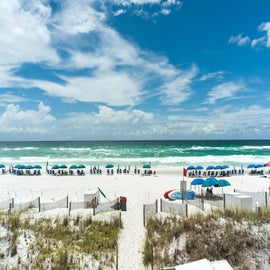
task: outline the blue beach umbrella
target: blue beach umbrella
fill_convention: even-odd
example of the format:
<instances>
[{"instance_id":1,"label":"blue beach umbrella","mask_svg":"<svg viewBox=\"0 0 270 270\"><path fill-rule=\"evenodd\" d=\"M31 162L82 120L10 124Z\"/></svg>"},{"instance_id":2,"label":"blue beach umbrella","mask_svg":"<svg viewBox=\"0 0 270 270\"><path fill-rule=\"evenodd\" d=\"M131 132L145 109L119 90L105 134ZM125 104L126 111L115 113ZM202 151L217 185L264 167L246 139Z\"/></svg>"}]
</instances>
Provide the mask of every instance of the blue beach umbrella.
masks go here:
<instances>
[{"instance_id":1,"label":"blue beach umbrella","mask_svg":"<svg viewBox=\"0 0 270 270\"><path fill-rule=\"evenodd\" d=\"M33 166L31 165L27 165L26 164L25 169L29 169L27 170L32 169L33 169Z\"/></svg>"},{"instance_id":2,"label":"blue beach umbrella","mask_svg":"<svg viewBox=\"0 0 270 270\"><path fill-rule=\"evenodd\" d=\"M203 170L205 168L203 167L204 166L198 165L194 168L197 170Z\"/></svg>"},{"instance_id":3,"label":"blue beach umbrella","mask_svg":"<svg viewBox=\"0 0 270 270\"><path fill-rule=\"evenodd\" d=\"M223 168L222 167L221 165L218 165L214 167L215 170L219 170Z\"/></svg>"},{"instance_id":4,"label":"blue beach umbrella","mask_svg":"<svg viewBox=\"0 0 270 270\"><path fill-rule=\"evenodd\" d=\"M248 169L255 168L256 165L254 164L249 164L247 167Z\"/></svg>"},{"instance_id":5,"label":"blue beach umbrella","mask_svg":"<svg viewBox=\"0 0 270 270\"><path fill-rule=\"evenodd\" d=\"M56 164L52 166L52 169L59 169L61 167L57 164Z\"/></svg>"},{"instance_id":6,"label":"blue beach umbrella","mask_svg":"<svg viewBox=\"0 0 270 270\"><path fill-rule=\"evenodd\" d=\"M260 168L264 167L263 164L257 164L256 163L255 168Z\"/></svg>"},{"instance_id":7,"label":"blue beach umbrella","mask_svg":"<svg viewBox=\"0 0 270 270\"><path fill-rule=\"evenodd\" d=\"M0 168L5 168L5 165L4 164L0 164Z\"/></svg>"},{"instance_id":8,"label":"blue beach umbrella","mask_svg":"<svg viewBox=\"0 0 270 270\"><path fill-rule=\"evenodd\" d=\"M230 167L227 165L222 165L222 169L228 169Z\"/></svg>"},{"instance_id":9,"label":"blue beach umbrella","mask_svg":"<svg viewBox=\"0 0 270 270\"><path fill-rule=\"evenodd\" d=\"M215 178L207 178L203 184L202 183L202 187L209 187L218 185L218 180Z\"/></svg>"},{"instance_id":10,"label":"blue beach umbrella","mask_svg":"<svg viewBox=\"0 0 270 270\"><path fill-rule=\"evenodd\" d=\"M74 164L70 166L70 169L77 169L78 167L78 166Z\"/></svg>"},{"instance_id":11,"label":"blue beach umbrella","mask_svg":"<svg viewBox=\"0 0 270 270\"><path fill-rule=\"evenodd\" d=\"M42 166L38 164L36 165L34 165L33 168L36 169L42 169Z\"/></svg>"},{"instance_id":12,"label":"blue beach umbrella","mask_svg":"<svg viewBox=\"0 0 270 270\"><path fill-rule=\"evenodd\" d=\"M193 180L192 179L191 185L203 185L205 181L205 180L201 178L197 178Z\"/></svg>"},{"instance_id":13,"label":"blue beach umbrella","mask_svg":"<svg viewBox=\"0 0 270 270\"><path fill-rule=\"evenodd\" d=\"M196 169L195 166L191 165L187 167L187 170L195 170Z\"/></svg>"},{"instance_id":14,"label":"blue beach umbrella","mask_svg":"<svg viewBox=\"0 0 270 270\"><path fill-rule=\"evenodd\" d=\"M215 167L212 165L210 165L206 167L206 170L213 170Z\"/></svg>"}]
</instances>

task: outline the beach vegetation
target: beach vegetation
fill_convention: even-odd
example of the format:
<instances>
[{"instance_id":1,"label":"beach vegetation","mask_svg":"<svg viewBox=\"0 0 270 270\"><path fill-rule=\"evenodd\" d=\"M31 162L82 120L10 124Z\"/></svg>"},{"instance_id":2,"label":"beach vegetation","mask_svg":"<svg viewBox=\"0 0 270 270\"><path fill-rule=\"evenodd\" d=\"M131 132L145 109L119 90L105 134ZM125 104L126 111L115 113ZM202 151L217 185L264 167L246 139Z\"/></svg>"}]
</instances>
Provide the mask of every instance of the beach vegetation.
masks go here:
<instances>
[{"instance_id":1,"label":"beach vegetation","mask_svg":"<svg viewBox=\"0 0 270 270\"><path fill-rule=\"evenodd\" d=\"M234 269L254 269L250 267L252 259L256 269L264 269L262 265L269 259L268 251L270 247L270 209L264 209L258 213L244 211L218 210L212 211L208 214L195 214L187 218L183 218L179 216L174 216L158 217L149 219L146 225L146 238L144 246L143 261L145 266L149 266L152 262L155 269L181 264L205 258L209 259L210 261L226 259L231 264Z\"/></svg>"},{"instance_id":2,"label":"beach vegetation","mask_svg":"<svg viewBox=\"0 0 270 270\"><path fill-rule=\"evenodd\" d=\"M27 211L31 211L31 208L26 211L22 212L0 213L0 223L3 229L7 231L7 235L0 238L1 242L9 243L9 248L1 253L4 262L5 257L17 257L19 264L26 269L31 265L32 269L83 269L84 266L97 262L99 269L111 268L115 265L116 250L119 234L122 228L121 220L117 217L113 216L107 221L94 219L90 215L83 217L84 229L80 231L79 224L79 218L67 216L59 216L47 218L39 217L33 218L32 213L30 219ZM21 259L18 255L18 248L20 241L24 241L27 249L25 258Z\"/></svg>"}]
</instances>

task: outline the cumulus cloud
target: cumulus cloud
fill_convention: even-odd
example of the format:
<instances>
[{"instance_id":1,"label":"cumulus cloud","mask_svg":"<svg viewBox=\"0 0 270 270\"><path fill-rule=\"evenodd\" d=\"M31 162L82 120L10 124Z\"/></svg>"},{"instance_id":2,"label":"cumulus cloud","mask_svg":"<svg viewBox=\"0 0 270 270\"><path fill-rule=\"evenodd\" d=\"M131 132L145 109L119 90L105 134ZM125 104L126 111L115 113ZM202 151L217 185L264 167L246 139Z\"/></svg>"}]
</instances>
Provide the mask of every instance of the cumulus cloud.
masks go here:
<instances>
[{"instance_id":1,"label":"cumulus cloud","mask_svg":"<svg viewBox=\"0 0 270 270\"><path fill-rule=\"evenodd\" d=\"M244 89L245 88L243 84L242 83L226 82L227 83L222 83L212 88L210 92L208 93L208 97L207 102L211 104L215 103L217 99L218 100L219 100L231 98L238 92Z\"/></svg>"},{"instance_id":2,"label":"cumulus cloud","mask_svg":"<svg viewBox=\"0 0 270 270\"><path fill-rule=\"evenodd\" d=\"M258 30L260 32L266 32L266 34L260 37L256 38L251 38L247 36L243 37L243 35L242 33L236 36L231 36L229 39L229 43L234 43L238 46L250 45L252 48L256 48L259 46L266 46L268 49L270 46L270 22L264 22L259 25Z\"/></svg>"},{"instance_id":3,"label":"cumulus cloud","mask_svg":"<svg viewBox=\"0 0 270 270\"><path fill-rule=\"evenodd\" d=\"M38 139L39 135L44 136L50 134L57 123L55 118L50 114L50 107L46 106L41 102L38 105L37 110L25 110L21 109L19 105L9 104L6 106L5 111L1 114L0 119L0 123L1 127L0 134L4 137L8 134L7 138L12 139L17 138L18 134L23 137L34 138Z\"/></svg>"},{"instance_id":4,"label":"cumulus cloud","mask_svg":"<svg viewBox=\"0 0 270 270\"><path fill-rule=\"evenodd\" d=\"M236 36L231 36L229 39L229 43L235 43L238 45L236 46L241 46L248 45L251 41L249 37L247 36L243 37L243 33L240 34Z\"/></svg>"},{"instance_id":5,"label":"cumulus cloud","mask_svg":"<svg viewBox=\"0 0 270 270\"><path fill-rule=\"evenodd\" d=\"M170 130L171 134L177 134L177 131L181 130L181 134L182 138L190 138L188 137L203 139L201 138L212 139L222 139L226 138L231 139L253 138L259 135L267 138L270 126L270 120L268 116L270 112L270 108L254 105L244 107L233 107L229 106L219 107L213 110L208 110L208 114L204 115L198 114L199 115L185 114L185 122L182 115L172 115L164 125L165 128Z\"/></svg>"}]
</instances>

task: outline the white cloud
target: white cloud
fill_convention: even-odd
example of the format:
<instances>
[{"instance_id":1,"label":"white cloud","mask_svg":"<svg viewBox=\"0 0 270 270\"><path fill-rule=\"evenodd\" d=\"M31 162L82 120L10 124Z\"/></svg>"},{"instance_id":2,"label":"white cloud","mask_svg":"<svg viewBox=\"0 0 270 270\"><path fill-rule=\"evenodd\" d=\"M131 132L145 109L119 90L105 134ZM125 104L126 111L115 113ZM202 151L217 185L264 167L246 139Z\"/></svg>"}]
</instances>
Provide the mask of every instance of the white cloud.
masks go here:
<instances>
[{"instance_id":1,"label":"white cloud","mask_svg":"<svg viewBox=\"0 0 270 270\"><path fill-rule=\"evenodd\" d=\"M258 30L261 32L265 32L267 33L263 36L258 38L254 38L252 39L249 37L248 36L244 37L242 36L243 34L242 33L236 36L231 36L229 39L229 43L235 43L239 46L249 45L249 43L252 48L255 48L259 46L265 46L268 48L270 48L270 22L264 22L259 25Z\"/></svg>"},{"instance_id":2,"label":"white cloud","mask_svg":"<svg viewBox=\"0 0 270 270\"><path fill-rule=\"evenodd\" d=\"M119 9L113 13L115 15L113 16L118 16L125 13L125 10L121 9Z\"/></svg>"},{"instance_id":3,"label":"white cloud","mask_svg":"<svg viewBox=\"0 0 270 270\"><path fill-rule=\"evenodd\" d=\"M4 93L0 94L0 102L1 106L6 106L6 103L10 104L11 103L18 103L27 101L27 99L23 97L7 92L8 93Z\"/></svg>"},{"instance_id":4,"label":"white cloud","mask_svg":"<svg viewBox=\"0 0 270 270\"><path fill-rule=\"evenodd\" d=\"M32 136L37 139L39 135L44 135L52 133L53 128L56 123L56 119L50 114L50 107L45 106L42 102L38 104L38 110L23 110L17 105L11 104L7 105L6 110L1 114L0 119L0 123L1 127L0 134L8 134L8 139L13 139L17 137L17 139L22 138L31 138Z\"/></svg>"},{"instance_id":5,"label":"white cloud","mask_svg":"<svg viewBox=\"0 0 270 270\"><path fill-rule=\"evenodd\" d=\"M105 13L98 12L97 10L91 7L91 1L87 0L74 1L70 0L66 0L61 3L62 10L54 17L54 23L57 28L61 31L67 34L74 35L80 33L88 33L92 31L96 31L102 24L106 17Z\"/></svg>"},{"instance_id":6,"label":"white cloud","mask_svg":"<svg viewBox=\"0 0 270 270\"><path fill-rule=\"evenodd\" d=\"M216 80L222 79L224 74L225 74L225 71L216 71L218 72L209 73L204 75L198 80L203 81L204 81L212 79L218 79Z\"/></svg>"},{"instance_id":7,"label":"white cloud","mask_svg":"<svg viewBox=\"0 0 270 270\"><path fill-rule=\"evenodd\" d=\"M253 39L251 43L251 47L254 48L260 45L264 45L266 40L266 38L264 37L260 37L262 38L254 39Z\"/></svg>"},{"instance_id":8,"label":"white cloud","mask_svg":"<svg viewBox=\"0 0 270 270\"><path fill-rule=\"evenodd\" d=\"M269 49L270 45L270 22L265 22L267 23L263 23L259 26L259 30L262 31L266 31L266 45Z\"/></svg>"},{"instance_id":9,"label":"white cloud","mask_svg":"<svg viewBox=\"0 0 270 270\"><path fill-rule=\"evenodd\" d=\"M177 0L108 0L111 2L117 5L129 6L134 4L139 5L160 5L165 6L176 5L180 5L181 3L181 1Z\"/></svg>"},{"instance_id":10,"label":"white cloud","mask_svg":"<svg viewBox=\"0 0 270 270\"><path fill-rule=\"evenodd\" d=\"M35 3L30 9L28 5L22 6L21 1L17 0L12 0L8 1L0 1L0 8L1 12L0 21L0 34L1 38L0 47L0 65L19 65L25 62L34 62L34 63L43 61L49 63L57 63L59 59L57 54L50 44L51 40L50 37L50 33L47 27L48 17L50 13L50 8L47 7L40 2Z\"/></svg>"},{"instance_id":11,"label":"white cloud","mask_svg":"<svg viewBox=\"0 0 270 270\"><path fill-rule=\"evenodd\" d=\"M162 115L156 115L139 110L130 109L124 110L113 109L107 106L99 106L97 112L87 113L71 113L57 120L52 116L50 107L40 103L36 110L23 110L17 105L12 104L8 105L0 118L0 122L1 128L0 132L1 138L14 139L75 139L92 139L96 138L103 139L130 139L143 138L154 139L199 138L251 138L257 135L268 137L270 127L270 118L269 120L270 109L255 105L244 108L240 108L228 106L224 107L220 107L214 110L208 110L208 114L203 114L193 115L192 111L184 117L180 114L165 117Z\"/></svg>"},{"instance_id":12,"label":"white cloud","mask_svg":"<svg viewBox=\"0 0 270 270\"><path fill-rule=\"evenodd\" d=\"M168 122L164 124L164 129L170 129L171 134L178 135L180 129L182 138L215 139L241 139L258 138L258 135L263 136L260 138L267 138L270 130L270 118L269 120L270 109L255 105L251 106L241 108L229 106L219 107L214 110L208 110L208 114L200 114L196 116L185 114L185 116L179 115L174 115L169 117Z\"/></svg>"},{"instance_id":13,"label":"white cloud","mask_svg":"<svg viewBox=\"0 0 270 270\"><path fill-rule=\"evenodd\" d=\"M34 87L38 87L46 91L49 95L56 96L62 98L69 99L69 101L94 102L104 103L113 106L131 106L136 104L140 99L140 83L136 82L125 73L117 72L101 72L103 73L98 73L91 77L63 77L61 78L67 82L63 85L45 81L32 81Z\"/></svg>"},{"instance_id":14,"label":"white cloud","mask_svg":"<svg viewBox=\"0 0 270 270\"><path fill-rule=\"evenodd\" d=\"M248 36L243 37L243 33L240 34L236 36L231 36L229 39L229 43L236 43L238 47L239 46L243 46L249 44L251 40L250 39Z\"/></svg>"},{"instance_id":15,"label":"white cloud","mask_svg":"<svg viewBox=\"0 0 270 270\"><path fill-rule=\"evenodd\" d=\"M216 100L224 99L228 98L232 98L236 93L244 89L245 87L242 83L226 82L228 83L223 83L216 86L212 88L210 92L208 93L208 97L207 102L212 104L216 102Z\"/></svg>"},{"instance_id":16,"label":"white cloud","mask_svg":"<svg viewBox=\"0 0 270 270\"><path fill-rule=\"evenodd\" d=\"M194 71L181 71L170 65L167 58L142 51L134 44L126 40L112 28L107 26L104 6L98 11L92 7L95 2L88 0L59 2L60 7L56 14L42 2L29 1L23 10L18 0L11 0L9 5L1 4L4 10L9 11L9 16L2 18L5 30L1 29L3 36L11 38L12 47L9 53L17 54L18 58L13 60L11 55L7 55L9 61L9 68L1 68L4 72L0 87L14 87L18 86L26 88L38 87L50 95L62 98L62 102L73 102L77 101L90 102L98 102L113 106L133 106L141 102L141 96L146 97L144 89L147 84L156 79L160 80L159 85L165 83L161 88L166 97L168 103L178 103L189 97L189 87ZM89 76L59 76L64 80L65 84L41 80L26 79L14 75L14 68L25 62L37 62L51 60L55 68L70 70L87 68L92 70ZM173 5L179 5L180 1L119 1L113 3L115 4L127 6L137 4L137 5L154 4L160 5L166 8ZM58 58L55 50L51 48L51 41L53 37L52 44L61 47L65 44L64 51L70 53L71 57L63 59L60 66L56 64ZM15 36L7 35L13 29L21 29L23 37L20 43L15 42ZM86 42L78 34L91 34L92 43ZM80 41L83 48L89 50L82 52L77 46ZM38 47L40 55L34 51ZM46 25L53 25L50 29ZM76 35L77 39L71 37ZM178 88L175 92L174 87ZM14 65L10 68L14 61Z\"/></svg>"},{"instance_id":17,"label":"white cloud","mask_svg":"<svg viewBox=\"0 0 270 270\"><path fill-rule=\"evenodd\" d=\"M166 83L164 83L160 90L162 97L161 96L161 101L163 104L176 105L186 100L191 96L192 92L191 88L192 80L197 74L198 70L197 66L193 65L191 69L187 71L180 71L178 75L173 79Z\"/></svg>"},{"instance_id":18,"label":"white cloud","mask_svg":"<svg viewBox=\"0 0 270 270\"><path fill-rule=\"evenodd\" d=\"M133 9L134 13L135 14L142 17L147 18L156 17L160 15L161 14L166 16L170 14L172 9L179 9L182 5L182 1L178 0L108 0L108 2L110 2L114 5L122 7L121 11ZM148 10L144 9L144 7L148 7ZM153 12L151 12L151 8L153 8Z\"/></svg>"}]
</instances>

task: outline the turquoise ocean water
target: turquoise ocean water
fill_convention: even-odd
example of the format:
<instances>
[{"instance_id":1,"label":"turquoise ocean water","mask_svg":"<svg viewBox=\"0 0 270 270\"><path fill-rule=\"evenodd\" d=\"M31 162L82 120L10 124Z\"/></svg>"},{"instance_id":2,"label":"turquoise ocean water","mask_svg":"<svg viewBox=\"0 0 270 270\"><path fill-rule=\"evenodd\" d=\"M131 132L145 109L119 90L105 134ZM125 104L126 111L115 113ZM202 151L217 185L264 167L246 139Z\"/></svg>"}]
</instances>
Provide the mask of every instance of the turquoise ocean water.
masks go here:
<instances>
[{"instance_id":1,"label":"turquoise ocean water","mask_svg":"<svg viewBox=\"0 0 270 270\"><path fill-rule=\"evenodd\" d=\"M140 166L145 163L151 162L152 166L159 167L170 167L194 165L218 165L218 164L234 166L245 166L251 163L265 163L270 161L270 140L253 140L237 141L230 140L226 141L76 141L54 142L0 142L0 162L8 166L18 164L30 165L37 164L46 165L47 161L49 165L58 164L65 164L69 165L73 164L98 165L102 166L108 163L123 166L123 165Z\"/></svg>"}]
</instances>

